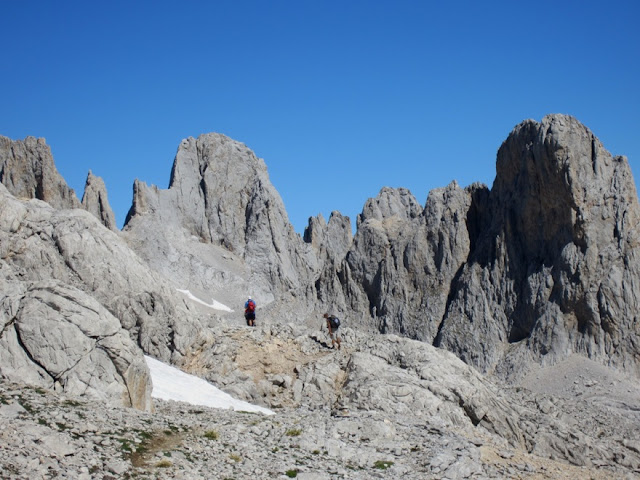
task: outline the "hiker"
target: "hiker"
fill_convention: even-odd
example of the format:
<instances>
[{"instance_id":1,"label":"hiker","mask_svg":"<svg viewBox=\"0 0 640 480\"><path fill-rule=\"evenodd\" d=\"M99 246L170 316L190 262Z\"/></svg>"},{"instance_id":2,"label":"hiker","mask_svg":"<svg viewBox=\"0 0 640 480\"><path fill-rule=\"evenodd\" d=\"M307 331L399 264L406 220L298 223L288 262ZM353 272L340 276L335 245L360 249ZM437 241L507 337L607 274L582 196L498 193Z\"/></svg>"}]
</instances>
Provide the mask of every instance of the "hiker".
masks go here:
<instances>
[{"instance_id":1,"label":"hiker","mask_svg":"<svg viewBox=\"0 0 640 480\"><path fill-rule=\"evenodd\" d=\"M337 343L339 350L341 347L341 339L338 333L338 331L340 324L340 320L336 316L325 313L323 317L326 319L328 332L331 338L332 346L335 350L335 344Z\"/></svg>"},{"instance_id":2,"label":"hiker","mask_svg":"<svg viewBox=\"0 0 640 480\"><path fill-rule=\"evenodd\" d=\"M245 311L244 315L247 322L247 325L251 327L255 327L255 313L256 305L254 301L250 297L245 304Z\"/></svg>"}]
</instances>

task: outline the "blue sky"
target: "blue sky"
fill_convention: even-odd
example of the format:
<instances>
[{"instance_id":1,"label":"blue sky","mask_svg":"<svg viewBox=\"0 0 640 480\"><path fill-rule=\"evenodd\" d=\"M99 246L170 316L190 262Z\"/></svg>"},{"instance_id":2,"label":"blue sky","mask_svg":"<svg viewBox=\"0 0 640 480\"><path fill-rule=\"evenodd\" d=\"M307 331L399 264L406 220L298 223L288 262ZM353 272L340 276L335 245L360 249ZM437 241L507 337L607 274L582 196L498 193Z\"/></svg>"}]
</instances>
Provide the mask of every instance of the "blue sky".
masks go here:
<instances>
[{"instance_id":1,"label":"blue sky","mask_svg":"<svg viewBox=\"0 0 640 480\"><path fill-rule=\"evenodd\" d=\"M481 2L272 0L108 2L34 1L2 1L0 83L3 99L0 109L0 134L17 140L29 135L47 138L59 171L81 199L88 170L103 178L120 227L130 206L135 178L167 189L173 159L181 138L217 131L243 142L266 162L271 180L282 197L296 232L302 233L309 217L338 210L355 221L367 199L376 195L383 186L407 187L423 205L430 190L457 180L463 187L478 180L492 186L497 149L515 125L528 118L539 120L548 113L572 114L589 127L613 154L627 155L636 179L640 172L640 1L594 1Z\"/></svg>"}]
</instances>

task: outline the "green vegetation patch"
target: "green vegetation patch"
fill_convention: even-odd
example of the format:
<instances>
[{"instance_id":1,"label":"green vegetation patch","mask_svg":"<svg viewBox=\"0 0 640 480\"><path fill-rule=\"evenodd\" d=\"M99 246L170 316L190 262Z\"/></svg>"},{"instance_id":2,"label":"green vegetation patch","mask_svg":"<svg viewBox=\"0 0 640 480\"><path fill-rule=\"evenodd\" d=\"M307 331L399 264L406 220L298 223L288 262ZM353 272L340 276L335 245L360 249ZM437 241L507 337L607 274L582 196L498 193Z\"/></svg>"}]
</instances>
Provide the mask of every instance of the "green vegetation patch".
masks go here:
<instances>
[{"instance_id":1,"label":"green vegetation patch","mask_svg":"<svg viewBox=\"0 0 640 480\"><path fill-rule=\"evenodd\" d=\"M163 459L156 463L155 466L157 468L168 468L172 466L173 465L169 460Z\"/></svg>"},{"instance_id":2,"label":"green vegetation patch","mask_svg":"<svg viewBox=\"0 0 640 480\"><path fill-rule=\"evenodd\" d=\"M395 462L389 461L385 461L379 460L374 463L374 468L378 469L385 470L391 467L394 463Z\"/></svg>"}]
</instances>

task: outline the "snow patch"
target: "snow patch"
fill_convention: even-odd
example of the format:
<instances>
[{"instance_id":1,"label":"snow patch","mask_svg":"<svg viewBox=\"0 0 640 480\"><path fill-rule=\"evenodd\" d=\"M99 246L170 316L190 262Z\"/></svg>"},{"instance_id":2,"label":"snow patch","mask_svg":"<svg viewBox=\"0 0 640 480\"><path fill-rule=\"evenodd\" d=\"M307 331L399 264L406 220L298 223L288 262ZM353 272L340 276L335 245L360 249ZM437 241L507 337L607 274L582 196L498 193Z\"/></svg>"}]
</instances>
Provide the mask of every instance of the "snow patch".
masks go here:
<instances>
[{"instance_id":1,"label":"snow patch","mask_svg":"<svg viewBox=\"0 0 640 480\"><path fill-rule=\"evenodd\" d=\"M153 386L152 397L157 399L180 401L208 407L260 413L271 415L275 413L271 410L234 398L203 379L186 373L176 368L163 363L148 356L144 357L150 370Z\"/></svg>"},{"instance_id":2,"label":"snow patch","mask_svg":"<svg viewBox=\"0 0 640 480\"><path fill-rule=\"evenodd\" d=\"M231 308L213 299L211 304L209 304L195 296L188 290L184 289L176 289L185 295L190 299L196 302L213 309L230 312L234 312Z\"/></svg>"}]
</instances>

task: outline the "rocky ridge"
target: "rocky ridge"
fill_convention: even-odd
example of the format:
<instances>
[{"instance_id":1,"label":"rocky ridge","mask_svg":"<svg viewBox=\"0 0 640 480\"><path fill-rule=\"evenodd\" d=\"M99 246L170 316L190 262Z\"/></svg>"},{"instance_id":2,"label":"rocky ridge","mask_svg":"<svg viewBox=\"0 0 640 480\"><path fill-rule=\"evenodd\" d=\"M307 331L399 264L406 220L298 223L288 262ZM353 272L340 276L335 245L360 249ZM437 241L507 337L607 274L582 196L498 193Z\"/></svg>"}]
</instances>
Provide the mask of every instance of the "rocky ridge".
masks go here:
<instances>
[{"instance_id":1,"label":"rocky ridge","mask_svg":"<svg viewBox=\"0 0 640 480\"><path fill-rule=\"evenodd\" d=\"M303 415L314 445L328 445L328 431L336 439L335 419L354 418L347 435L355 442L339 444L340 458L328 475L349 478L372 478L371 460L380 452L397 452L390 478L421 472L421 478L498 478L548 474L537 469L491 467L500 458L537 458L584 467L595 477L602 470L620 478L638 473L640 448L632 440L637 429L638 328L637 319L637 196L626 158L610 156L589 130L570 117L555 115L518 125L499 150L496 182L491 190L480 184L461 189L456 183L431 191L424 209L406 189L385 189L365 204L353 238L349 219L334 211L327 223L322 217L311 218L303 239L293 232L280 198L268 179L265 164L243 145L215 133L184 140L177 152L168 191L136 181L133 205L123 233L112 230L103 182L89 174L82 207L57 172L45 141L29 138L19 143L0 138L0 199L1 341L0 373L4 381L34 384L45 403L53 399L41 389L151 411L148 371L140 360L143 352L209 379L237 397L276 409L286 419ZM331 307L344 318L345 350L334 354L317 328L319 315ZM370 413L394 427L387 446L376 446L358 462L341 456L360 457L362 438ZM213 309L208 295L228 305L241 305L248 294L259 300L258 329L243 329L240 314ZM438 436L461 439L466 446L447 451L430 450L427 461L410 446L416 437L424 445L440 444ZM80 475L132 474L126 458L116 467L96 463L95 471L77 470ZM327 475L323 465L333 460L322 456L306 462L300 475ZM17 455L17 462L43 474L40 465L55 472L52 462ZM540 380L575 388L550 392L540 388ZM179 462L186 479L204 468ZM29 388L12 385L9 405ZM16 406L5 416L20 422L26 415ZM15 459L10 453L3 463L13 473ZM238 476L260 475L254 470L240 469ZM261 460L268 451L250 447ZM495 453L501 448L511 449L507 457ZM431 344L453 351L464 362ZM590 372L600 368L596 381Z\"/></svg>"}]
</instances>

